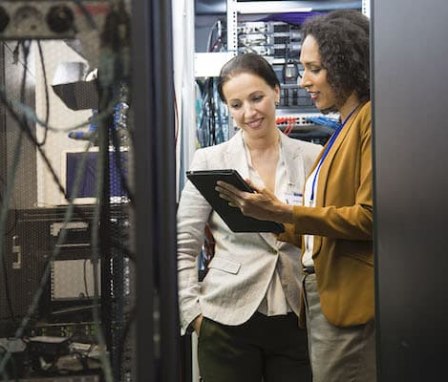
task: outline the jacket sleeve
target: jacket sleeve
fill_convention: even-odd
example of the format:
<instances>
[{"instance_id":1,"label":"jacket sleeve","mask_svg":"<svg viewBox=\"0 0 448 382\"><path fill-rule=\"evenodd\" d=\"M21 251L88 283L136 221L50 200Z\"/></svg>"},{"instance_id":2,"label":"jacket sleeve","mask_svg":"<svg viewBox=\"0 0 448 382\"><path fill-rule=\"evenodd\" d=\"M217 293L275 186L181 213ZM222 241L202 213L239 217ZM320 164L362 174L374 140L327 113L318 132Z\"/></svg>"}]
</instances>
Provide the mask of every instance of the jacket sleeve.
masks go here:
<instances>
[{"instance_id":1,"label":"jacket sleeve","mask_svg":"<svg viewBox=\"0 0 448 382\"><path fill-rule=\"evenodd\" d=\"M177 212L177 251L179 302L180 314L181 334L184 334L191 323L201 312L199 301L200 287L198 279L198 271L197 260L200 253L204 240L204 230L212 209L208 203L190 181L187 181L181 195ZM204 156L203 151L200 149L196 151L192 162L191 169L197 170L206 168L206 160Z\"/></svg>"},{"instance_id":2,"label":"jacket sleeve","mask_svg":"<svg viewBox=\"0 0 448 382\"><path fill-rule=\"evenodd\" d=\"M326 194L327 206L308 207L300 206L294 206L294 220L295 232L299 234L310 234L338 239L355 240L372 240L372 228L373 212L372 191L371 122L370 108L364 108L359 117L359 133L357 140L348 142L348 144L354 144L359 147L352 147L358 154L356 163L347 163L347 166L356 167L353 178L357 181L353 202L333 202L330 196ZM336 181L341 185L341 189L336 192L343 193L344 178L348 171L347 167L341 167L339 171L335 173L333 167L331 176L336 177ZM345 195L334 195L335 201L338 197L343 199Z\"/></svg>"},{"instance_id":3,"label":"jacket sleeve","mask_svg":"<svg viewBox=\"0 0 448 382\"><path fill-rule=\"evenodd\" d=\"M277 239L280 241L289 243L301 248L301 244L302 236L297 234L295 230L295 226L292 224L284 224L285 230L284 232L277 235Z\"/></svg>"}]
</instances>

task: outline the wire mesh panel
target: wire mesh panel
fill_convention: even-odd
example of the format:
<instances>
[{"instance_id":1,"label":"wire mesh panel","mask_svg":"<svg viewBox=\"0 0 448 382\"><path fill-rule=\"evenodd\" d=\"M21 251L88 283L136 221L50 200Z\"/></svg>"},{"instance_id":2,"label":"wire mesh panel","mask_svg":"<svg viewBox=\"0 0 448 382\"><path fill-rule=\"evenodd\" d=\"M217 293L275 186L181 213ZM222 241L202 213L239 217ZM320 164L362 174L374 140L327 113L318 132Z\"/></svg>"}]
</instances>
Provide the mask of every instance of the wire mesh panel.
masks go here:
<instances>
[{"instance_id":1,"label":"wire mesh panel","mask_svg":"<svg viewBox=\"0 0 448 382\"><path fill-rule=\"evenodd\" d=\"M134 305L134 257L131 239L133 192L133 153L131 127L127 117L129 110L129 7L123 0L74 2L53 0L7 1L0 2L0 340L0 380L132 381L132 325Z\"/></svg>"}]
</instances>

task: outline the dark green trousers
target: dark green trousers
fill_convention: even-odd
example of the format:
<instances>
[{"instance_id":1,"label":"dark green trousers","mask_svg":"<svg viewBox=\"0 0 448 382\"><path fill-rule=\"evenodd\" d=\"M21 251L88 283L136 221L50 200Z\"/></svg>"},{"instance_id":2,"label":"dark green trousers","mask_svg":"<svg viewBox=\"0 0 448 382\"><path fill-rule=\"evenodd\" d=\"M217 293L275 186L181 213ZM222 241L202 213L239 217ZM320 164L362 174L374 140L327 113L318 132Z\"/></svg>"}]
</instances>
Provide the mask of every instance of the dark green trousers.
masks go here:
<instances>
[{"instance_id":1,"label":"dark green trousers","mask_svg":"<svg viewBox=\"0 0 448 382\"><path fill-rule=\"evenodd\" d=\"M205 382L308 382L312 381L308 353L307 336L306 331L298 327L298 317L292 312L285 316L274 316L268 317L257 312L244 324L237 326L231 326L223 325L205 318L202 323L198 345L198 359L201 378Z\"/></svg>"}]
</instances>

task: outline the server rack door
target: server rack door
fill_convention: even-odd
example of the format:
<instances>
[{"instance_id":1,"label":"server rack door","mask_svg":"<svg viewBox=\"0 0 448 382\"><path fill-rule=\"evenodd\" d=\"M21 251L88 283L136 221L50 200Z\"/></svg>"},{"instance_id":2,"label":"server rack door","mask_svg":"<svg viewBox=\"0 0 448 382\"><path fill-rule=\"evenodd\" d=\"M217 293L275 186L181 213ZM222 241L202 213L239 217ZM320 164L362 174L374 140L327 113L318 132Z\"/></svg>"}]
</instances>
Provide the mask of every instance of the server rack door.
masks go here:
<instances>
[{"instance_id":1,"label":"server rack door","mask_svg":"<svg viewBox=\"0 0 448 382\"><path fill-rule=\"evenodd\" d=\"M448 338L448 328L444 314L448 306L448 300L446 296L448 260L446 253L448 246L447 224L448 206L447 202L448 186L445 152L448 135L446 119L448 86L446 64L448 57L448 46L446 42L446 21L448 14L448 4L445 0L419 1L410 6L406 0L376 0L373 4L373 82L374 134L376 251L378 352L379 378L381 382L440 380L440 375L446 375L445 348Z\"/></svg>"}]
</instances>

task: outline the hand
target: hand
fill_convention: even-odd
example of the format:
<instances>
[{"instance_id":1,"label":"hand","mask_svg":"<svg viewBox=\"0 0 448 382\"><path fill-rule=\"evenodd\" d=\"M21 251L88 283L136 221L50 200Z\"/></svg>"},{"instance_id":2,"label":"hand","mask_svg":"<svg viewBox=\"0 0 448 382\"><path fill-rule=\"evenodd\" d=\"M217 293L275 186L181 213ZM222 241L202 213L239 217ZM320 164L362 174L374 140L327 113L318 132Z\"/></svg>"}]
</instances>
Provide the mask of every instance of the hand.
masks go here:
<instances>
[{"instance_id":1,"label":"hand","mask_svg":"<svg viewBox=\"0 0 448 382\"><path fill-rule=\"evenodd\" d=\"M194 319L194 320L192 324L193 328L199 338L200 332L200 330L203 318L202 314L198 316Z\"/></svg>"},{"instance_id":2,"label":"hand","mask_svg":"<svg viewBox=\"0 0 448 382\"><path fill-rule=\"evenodd\" d=\"M254 193L244 192L225 182L218 181L215 190L219 192L220 197L228 201L230 206L239 207L243 214L260 220L268 220L275 221L279 223L293 223L293 215L292 211L293 207L282 202L277 198L273 192L266 188L261 188L254 185L251 181L246 179L246 181L250 187L254 190Z\"/></svg>"}]
</instances>

